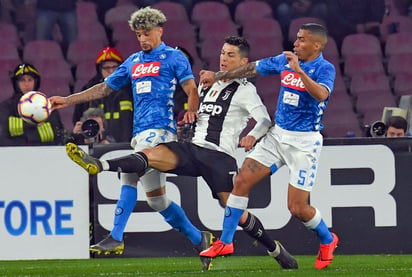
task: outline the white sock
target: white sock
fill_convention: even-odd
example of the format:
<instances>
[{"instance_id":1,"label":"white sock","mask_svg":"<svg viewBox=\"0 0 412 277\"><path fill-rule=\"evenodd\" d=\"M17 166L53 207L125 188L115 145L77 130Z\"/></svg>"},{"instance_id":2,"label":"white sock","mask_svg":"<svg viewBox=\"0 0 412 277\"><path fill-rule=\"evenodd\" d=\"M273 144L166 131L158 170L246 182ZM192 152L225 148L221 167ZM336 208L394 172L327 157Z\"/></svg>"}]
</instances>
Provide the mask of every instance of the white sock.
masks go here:
<instances>
[{"instance_id":1,"label":"white sock","mask_svg":"<svg viewBox=\"0 0 412 277\"><path fill-rule=\"evenodd\" d=\"M274 251L271 252L269 251L266 252L270 255L268 256L277 257L280 253L280 246L277 242L276 245L276 247Z\"/></svg>"},{"instance_id":2,"label":"white sock","mask_svg":"<svg viewBox=\"0 0 412 277\"><path fill-rule=\"evenodd\" d=\"M110 166L109 168L109 163L105 160L100 160L102 166L102 170L105 171L109 170Z\"/></svg>"}]
</instances>

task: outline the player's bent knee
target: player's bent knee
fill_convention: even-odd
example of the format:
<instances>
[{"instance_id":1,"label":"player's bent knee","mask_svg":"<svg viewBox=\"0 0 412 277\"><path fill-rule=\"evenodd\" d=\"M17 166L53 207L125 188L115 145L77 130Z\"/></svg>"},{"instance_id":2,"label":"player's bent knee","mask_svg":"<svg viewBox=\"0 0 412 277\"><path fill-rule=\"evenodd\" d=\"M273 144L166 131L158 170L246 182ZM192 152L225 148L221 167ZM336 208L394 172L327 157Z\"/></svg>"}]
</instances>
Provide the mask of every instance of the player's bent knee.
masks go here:
<instances>
[{"instance_id":1,"label":"player's bent knee","mask_svg":"<svg viewBox=\"0 0 412 277\"><path fill-rule=\"evenodd\" d=\"M236 194L236 195L247 196L249 193L251 186L246 178L244 178L241 174L237 174L239 175L236 175L234 187L232 192Z\"/></svg>"},{"instance_id":2,"label":"player's bent knee","mask_svg":"<svg viewBox=\"0 0 412 277\"><path fill-rule=\"evenodd\" d=\"M299 219L304 220L307 216L307 211L308 205L302 205L290 203L288 204L288 208L291 214L295 217Z\"/></svg>"},{"instance_id":3,"label":"player's bent knee","mask_svg":"<svg viewBox=\"0 0 412 277\"><path fill-rule=\"evenodd\" d=\"M165 194L162 195L153 197L147 197L147 201L149 206L154 210L158 212L162 211L169 207L171 201Z\"/></svg>"}]
</instances>

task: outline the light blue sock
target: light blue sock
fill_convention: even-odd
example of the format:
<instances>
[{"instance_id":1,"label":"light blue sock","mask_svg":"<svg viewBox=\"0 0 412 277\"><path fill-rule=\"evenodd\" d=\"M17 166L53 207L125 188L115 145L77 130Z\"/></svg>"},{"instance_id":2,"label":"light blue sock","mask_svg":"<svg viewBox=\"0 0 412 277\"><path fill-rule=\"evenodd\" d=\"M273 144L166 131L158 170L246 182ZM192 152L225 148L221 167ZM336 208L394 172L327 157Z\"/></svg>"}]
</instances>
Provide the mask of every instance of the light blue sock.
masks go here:
<instances>
[{"instance_id":1,"label":"light blue sock","mask_svg":"<svg viewBox=\"0 0 412 277\"><path fill-rule=\"evenodd\" d=\"M223 242L228 244L233 242L233 238L240 219L244 211L243 209L240 209L227 206L225 209L225 215L223 223L223 230L220 239Z\"/></svg>"},{"instance_id":2,"label":"light blue sock","mask_svg":"<svg viewBox=\"0 0 412 277\"><path fill-rule=\"evenodd\" d=\"M317 235L319 237L321 245L322 244L328 244L332 242L333 241L333 237L327 226L323 220L323 218L320 222L313 230Z\"/></svg>"},{"instance_id":3,"label":"light blue sock","mask_svg":"<svg viewBox=\"0 0 412 277\"><path fill-rule=\"evenodd\" d=\"M128 220L136 204L137 198L137 188L133 186L126 185L122 185L121 190L120 198L117 203L116 209L115 211L114 226L111 232L111 236L116 240L121 241L123 240L123 234Z\"/></svg>"},{"instance_id":4,"label":"light blue sock","mask_svg":"<svg viewBox=\"0 0 412 277\"><path fill-rule=\"evenodd\" d=\"M159 213L164 217L165 221L175 229L180 232L184 234L194 245L200 244L201 240L201 234L200 230L195 227L190 221L185 213L183 209L174 202L170 203L169 207Z\"/></svg>"},{"instance_id":5,"label":"light blue sock","mask_svg":"<svg viewBox=\"0 0 412 277\"><path fill-rule=\"evenodd\" d=\"M323 220L320 211L316 208L314 206L315 212L313 218L308 221L303 223L307 228L315 232L319 238L321 244L328 244L332 242L333 241L333 237L324 221Z\"/></svg>"}]
</instances>

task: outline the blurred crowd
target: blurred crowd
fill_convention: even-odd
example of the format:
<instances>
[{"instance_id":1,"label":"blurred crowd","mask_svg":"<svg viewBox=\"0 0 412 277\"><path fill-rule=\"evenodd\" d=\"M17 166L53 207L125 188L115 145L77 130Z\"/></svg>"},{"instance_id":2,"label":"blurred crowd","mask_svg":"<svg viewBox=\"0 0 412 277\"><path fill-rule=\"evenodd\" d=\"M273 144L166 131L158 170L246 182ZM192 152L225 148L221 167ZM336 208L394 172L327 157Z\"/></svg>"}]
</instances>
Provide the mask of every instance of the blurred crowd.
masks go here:
<instances>
[{"instance_id":1,"label":"blurred crowd","mask_svg":"<svg viewBox=\"0 0 412 277\"><path fill-rule=\"evenodd\" d=\"M100 82L118 67L130 53L121 53L117 47L116 42L113 38L113 30L107 23L108 11L120 5L140 7L156 5L161 2L171 2L183 5L189 18L195 5L205 0L83 0L67 0L63 1L47 0L0 0L0 26L15 25L18 37L16 44L20 61L14 64L0 56L0 63L9 68L7 78L1 78L2 87L11 87L5 82L11 82L12 91L8 92L9 97L3 97L0 106L1 120L0 129L0 145L28 145L63 144L74 137L79 142L79 125L90 116L100 117L103 132L100 141L107 143L114 142L128 142L131 136L132 116L132 98L130 90L122 91L109 99L76 106L72 112L70 123L61 118L57 111L51 116L48 125L30 126L19 120L16 107L19 96L30 90L42 90L42 76L48 76L50 72L41 70L42 65L26 61L23 52L25 47L30 41L45 40L57 41L62 51L64 59L68 60L70 45L84 38L82 34L83 24L92 24L90 20L79 14L79 5L92 4L96 12L96 18L103 28L107 38L87 61L88 76L80 76L80 66L70 63L70 73L77 82L71 82L69 94L90 87ZM350 34L362 33L371 34L383 40L381 25L385 17L394 16L412 17L412 0L314 0L260 0L270 6L273 17L279 24L282 33L284 49L290 49L293 43L287 40L291 22L295 19L304 17L317 18L323 21L328 28L330 35L336 42L337 48L341 49L343 39ZM237 7L242 2L259 0L221 0L229 9L233 21L235 21ZM184 109L187 99L179 91L176 95L176 116ZM193 66L193 57L202 57L200 49L193 45L191 53L185 50ZM388 25L388 33L398 32L399 25ZM198 64L196 69L202 68L204 64ZM54 94L54 91L45 91L46 94ZM136 41L136 51L140 50ZM86 38L93 35L90 31ZM95 68L95 72L91 72L90 68ZM7 74L4 69L1 74Z\"/></svg>"}]
</instances>

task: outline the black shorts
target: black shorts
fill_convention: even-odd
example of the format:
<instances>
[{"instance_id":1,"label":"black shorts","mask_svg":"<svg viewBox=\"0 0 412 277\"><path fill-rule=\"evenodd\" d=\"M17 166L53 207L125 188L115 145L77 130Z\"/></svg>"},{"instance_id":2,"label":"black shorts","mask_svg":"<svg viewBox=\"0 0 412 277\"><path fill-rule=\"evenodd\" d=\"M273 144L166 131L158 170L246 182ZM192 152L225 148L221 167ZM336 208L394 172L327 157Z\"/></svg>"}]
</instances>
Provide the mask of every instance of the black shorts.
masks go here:
<instances>
[{"instance_id":1,"label":"black shorts","mask_svg":"<svg viewBox=\"0 0 412 277\"><path fill-rule=\"evenodd\" d=\"M218 199L217 193L222 192L231 192L233 188L234 177L238 170L237 162L233 157L225 153L218 151L200 147L192 143L184 142L169 142L169 143L162 144L166 146L178 156L178 163L175 169L168 171L167 172L185 176L201 177L205 180L212 192L214 198Z\"/></svg>"}]
</instances>

